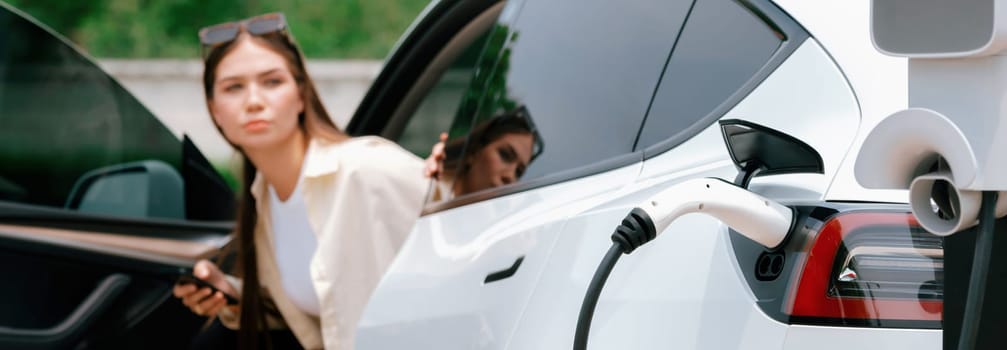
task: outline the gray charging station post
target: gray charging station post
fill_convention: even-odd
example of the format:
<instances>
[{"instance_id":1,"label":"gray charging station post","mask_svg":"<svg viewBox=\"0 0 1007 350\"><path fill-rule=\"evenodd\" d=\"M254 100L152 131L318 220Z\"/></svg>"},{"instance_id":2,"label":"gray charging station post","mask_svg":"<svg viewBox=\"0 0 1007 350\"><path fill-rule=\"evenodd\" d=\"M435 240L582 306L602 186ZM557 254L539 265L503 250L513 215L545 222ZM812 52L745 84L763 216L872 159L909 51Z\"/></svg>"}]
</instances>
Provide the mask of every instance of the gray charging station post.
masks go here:
<instances>
[{"instance_id":1,"label":"gray charging station post","mask_svg":"<svg viewBox=\"0 0 1007 350\"><path fill-rule=\"evenodd\" d=\"M909 106L881 121L868 135L857 157L855 173L858 182L867 188L908 190L913 213L923 227L934 234L945 236L944 331L944 348L1001 348L1007 338L1007 301L1002 301L1007 293L1007 248L1007 225L1003 218L1007 213L1007 146L1007 37L1007 0L871 0L871 37L876 49L884 54L909 59ZM980 210L985 206L994 226L979 237L992 237L987 243L976 244ZM993 249L988 260L979 259L983 264L973 266L975 253L983 250L976 247ZM970 280L978 267L980 279ZM969 291L970 283L981 287ZM982 205L984 195L991 200Z\"/></svg>"}]
</instances>

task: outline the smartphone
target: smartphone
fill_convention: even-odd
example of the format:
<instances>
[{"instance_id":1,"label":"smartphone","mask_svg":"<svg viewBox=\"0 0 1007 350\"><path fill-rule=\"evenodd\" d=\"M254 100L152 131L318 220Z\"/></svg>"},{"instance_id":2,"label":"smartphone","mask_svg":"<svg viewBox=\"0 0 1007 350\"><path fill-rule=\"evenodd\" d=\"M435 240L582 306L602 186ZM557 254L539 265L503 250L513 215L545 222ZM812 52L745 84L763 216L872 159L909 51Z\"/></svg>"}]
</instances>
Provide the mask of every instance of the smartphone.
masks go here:
<instances>
[{"instance_id":1,"label":"smartphone","mask_svg":"<svg viewBox=\"0 0 1007 350\"><path fill-rule=\"evenodd\" d=\"M183 270L179 275L176 282L178 284L193 284L201 288L210 288L212 293L221 292L225 298L228 305L237 305L239 300L235 297L227 293L220 290L208 282L195 276L189 270Z\"/></svg>"}]
</instances>

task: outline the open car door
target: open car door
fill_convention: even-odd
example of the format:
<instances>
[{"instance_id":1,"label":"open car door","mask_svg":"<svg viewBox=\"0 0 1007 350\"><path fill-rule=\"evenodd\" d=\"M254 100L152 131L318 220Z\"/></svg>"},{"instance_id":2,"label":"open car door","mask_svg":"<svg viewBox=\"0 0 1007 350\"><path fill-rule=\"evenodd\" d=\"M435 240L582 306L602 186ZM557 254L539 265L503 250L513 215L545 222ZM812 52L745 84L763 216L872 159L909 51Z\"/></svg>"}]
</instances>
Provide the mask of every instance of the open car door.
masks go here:
<instances>
[{"instance_id":1,"label":"open car door","mask_svg":"<svg viewBox=\"0 0 1007 350\"><path fill-rule=\"evenodd\" d=\"M229 238L234 210L234 192L188 139L171 134L146 108L88 58L62 38L8 5L0 3L0 80L0 276L0 349L184 348L204 322L171 297L171 289L178 274L199 259L216 257Z\"/></svg>"}]
</instances>

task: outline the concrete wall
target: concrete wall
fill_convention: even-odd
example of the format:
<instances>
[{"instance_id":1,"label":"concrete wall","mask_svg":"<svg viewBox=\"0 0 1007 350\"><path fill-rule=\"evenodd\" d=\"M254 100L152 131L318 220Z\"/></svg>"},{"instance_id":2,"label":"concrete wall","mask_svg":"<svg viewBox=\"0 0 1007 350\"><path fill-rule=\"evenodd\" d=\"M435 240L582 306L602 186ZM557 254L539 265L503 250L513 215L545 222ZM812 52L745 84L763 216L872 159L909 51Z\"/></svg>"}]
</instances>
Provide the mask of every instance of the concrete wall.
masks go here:
<instances>
[{"instance_id":1,"label":"concrete wall","mask_svg":"<svg viewBox=\"0 0 1007 350\"><path fill-rule=\"evenodd\" d=\"M205 105L201 81L202 71L202 62L197 60L100 60L99 64L108 72L117 78L124 87L129 90L156 115L177 135L187 134L212 162L227 161L234 152L218 133L211 121ZM338 126L344 127L381 68L381 61L342 61L308 60L308 70L315 82L327 109Z\"/></svg>"}]
</instances>

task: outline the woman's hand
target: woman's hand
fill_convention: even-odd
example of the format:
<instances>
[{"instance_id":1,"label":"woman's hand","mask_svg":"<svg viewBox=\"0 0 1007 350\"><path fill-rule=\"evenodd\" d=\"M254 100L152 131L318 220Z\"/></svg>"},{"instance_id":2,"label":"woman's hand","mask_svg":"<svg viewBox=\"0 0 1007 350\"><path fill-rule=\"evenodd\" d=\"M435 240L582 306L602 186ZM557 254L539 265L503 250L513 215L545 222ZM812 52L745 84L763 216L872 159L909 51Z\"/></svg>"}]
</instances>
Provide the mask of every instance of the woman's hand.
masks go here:
<instances>
[{"instance_id":1,"label":"woman's hand","mask_svg":"<svg viewBox=\"0 0 1007 350\"><path fill-rule=\"evenodd\" d=\"M428 178L437 179L443 172L443 162L446 156L444 148L448 137L447 133L442 132L439 136L439 142L434 145L430 155L425 161L425 174Z\"/></svg>"},{"instance_id":2,"label":"woman's hand","mask_svg":"<svg viewBox=\"0 0 1007 350\"><path fill-rule=\"evenodd\" d=\"M196 315L211 317L215 316L220 312L222 308L227 307L225 298L222 292L234 296L240 295L235 289L226 279L224 274L216 265L209 261L205 260L200 260L195 265L193 269L193 273L195 277L208 282L218 289L215 294L211 288L205 287L200 287L192 283L176 284L173 289L174 296L180 298L183 304L190 308Z\"/></svg>"}]
</instances>

